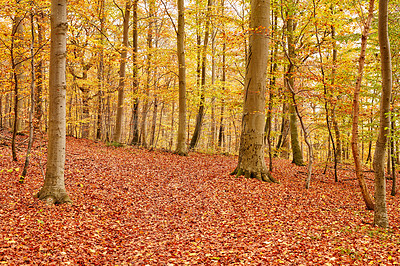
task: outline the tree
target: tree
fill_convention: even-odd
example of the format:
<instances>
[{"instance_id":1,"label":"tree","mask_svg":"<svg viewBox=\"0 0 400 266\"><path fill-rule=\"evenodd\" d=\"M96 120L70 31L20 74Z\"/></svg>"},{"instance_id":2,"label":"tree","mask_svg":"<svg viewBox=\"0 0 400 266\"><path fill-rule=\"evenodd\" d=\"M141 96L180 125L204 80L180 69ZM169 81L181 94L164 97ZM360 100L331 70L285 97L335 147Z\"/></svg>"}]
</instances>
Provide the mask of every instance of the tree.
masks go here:
<instances>
[{"instance_id":1,"label":"tree","mask_svg":"<svg viewBox=\"0 0 400 266\"><path fill-rule=\"evenodd\" d=\"M374 211L374 224L384 228L388 228L388 221L386 203L386 184L384 168L385 153L390 123L389 115L392 87L392 78L391 55L389 38L388 33L388 0L379 0L379 10L378 31L380 51L382 84L382 91L380 105L380 117L379 134L376 143L373 164L375 179L375 199L376 203Z\"/></svg>"},{"instance_id":2,"label":"tree","mask_svg":"<svg viewBox=\"0 0 400 266\"><path fill-rule=\"evenodd\" d=\"M49 81L49 117L48 134L47 163L44 184L40 191L35 196L48 204L72 203L65 189L64 176L66 136L66 41L68 25L67 24L67 0L51 0L51 33L50 56Z\"/></svg>"},{"instance_id":3,"label":"tree","mask_svg":"<svg viewBox=\"0 0 400 266\"><path fill-rule=\"evenodd\" d=\"M238 166L232 173L238 175L244 175L249 178L255 178L269 182L277 182L271 175L266 166L264 155L264 141L265 109L266 79L267 73L268 51L269 42L268 40L269 30L270 0L251 0L251 6L250 31L249 50L247 60L245 79L245 93L242 122L242 129L240 142Z\"/></svg>"},{"instance_id":4,"label":"tree","mask_svg":"<svg viewBox=\"0 0 400 266\"><path fill-rule=\"evenodd\" d=\"M139 66L138 65L138 0L133 0L132 15L132 46L133 52L132 50L133 73L132 72L133 79L133 94L137 94L139 90L139 75L138 70ZM137 145L140 143L139 134L139 98L135 97L132 107L132 134L131 145Z\"/></svg>"},{"instance_id":5,"label":"tree","mask_svg":"<svg viewBox=\"0 0 400 266\"><path fill-rule=\"evenodd\" d=\"M285 83L289 91L294 90L295 86L295 79L294 75L296 71L294 61L296 56L295 47L294 30L295 32L296 23L293 18L295 14L294 13L294 4L291 0L288 4L287 19L287 49L288 51L287 56L289 63L287 72L285 75L286 82ZM300 148L298 131L297 127L297 115L295 109L294 103L292 101L289 106L290 118L290 124L291 144L293 156L292 162L297 165L304 165L303 157L302 152Z\"/></svg>"},{"instance_id":6,"label":"tree","mask_svg":"<svg viewBox=\"0 0 400 266\"><path fill-rule=\"evenodd\" d=\"M184 27L185 23L184 18L184 0L178 0L178 18L177 41L177 50L179 73L179 121L177 141L177 146L175 152L180 155L187 155L186 138L186 68L185 61L184 38Z\"/></svg>"},{"instance_id":7,"label":"tree","mask_svg":"<svg viewBox=\"0 0 400 266\"><path fill-rule=\"evenodd\" d=\"M130 0L126 2L124 18L123 23L123 39L120 65L119 74L118 97L116 124L113 140L115 142L120 142L121 140L123 119L124 115L124 89L125 85L126 65L127 52L129 32L129 24L130 16L131 2Z\"/></svg>"},{"instance_id":8,"label":"tree","mask_svg":"<svg viewBox=\"0 0 400 266\"><path fill-rule=\"evenodd\" d=\"M365 180L362 173L361 164L361 160L359 155L358 140L358 131L359 109L359 97L365 62L365 58L367 42L367 38L369 30L373 16L374 4L374 0L370 0L369 5L369 12L368 17L365 23L362 35L361 50L359 59L358 74L356 84L354 91L353 105L352 128L352 136L351 143L354 161L355 167L356 176L358 180L362 195L366 205L367 209L372 210L374 209L374 205L371 197L366 185Z\"/></svg>"},{"instance_id":9,"label":"tree","mask_svg":"<svg viewBox=\"0 0 400 266\"><path fill-rule=\"evenodd\" d=\"M97 118L96 125L97 123L96 130L96 139L101 139L102 127L102 121L103 119L102 112L104 89L104 35L105 13L105 0L101 0L103 1L99 1L98 12L98 16L100 24L99 40L100 44L98 59L99 60L98 65L98 71L97 75L98 81L98 109Z\"/></svg>"},{"instance_id":10,"label":"tree","mask_svg":"<svg viewBox=\"0 0 400 266\"><path fill-rule=\"evenodd\" d=\"M205 110L205 96L206 74L207 49L209 38L210 23L211 15L211 9L213 4L213 0L208 0L207 5L207 9L205 26L204 41L202 49L201 68L201 83L200 87L201 91L199 107L198 112L196 119L195 129L189 146L190 149L194 149L197 144L200 137L203 121Z\"/></svg>"},{"instance_id":11,"label":"tree","mask_svg":"<svg viewBox=\"0 0 400 266\"><path fill-rule=\"evenodd\" d=\"M22 56L23 30L22 28L23 18L20 14L17 13L13 20L11 38L11 46L10 50L12 70L13 75L14 91L14 120L13 124L12 145L12 156L14 161L17 161L16 146L16 136L19 131L21 131L22 121L20 116L22 105L22 99L20 90L21 88L21 83L23 83L23 70L22 66L23 60ZM17 1L18 6L21 1Z\"/></svg>"},{"instance_id":12,"label":"tree","mask_svg":"<svg viewBox=\"0 0 400 266\"><path fill-rule=\"evenodd\" d=\"M34 15L33 10L31 10L30 19L31 32L31 36L30 53L31 57L30 61L31 65L31 82L30 101L31 107L30 105L29 118L29 132L27 152L26 151L25 161L22 173L19 180L19 183L23 183L26 176L30 158L32 146L34 141L34 130L33 119L35 108L35 66L34 61L35 63L34 46L35 41L34 20Z\"/></svg>"},{"instance_id":13,"label":"tree","mask_svg":"<svg viewBox=\"0 0 400 266\"><path fill-rule=\"evenodd\" d=\"M150 91L151 85L153 78L152 71L153 55L153 45L155 22L155 0L149 0L148 20L147 37L146 41L147 41L146 67L146 78L144 88L145 86L145 95L142 106L142 110L141 131L140 135L141 137L141 145L145 147L147 146L147 132L146 128L147 124L147 114L149 110L149 105Z\"/></svg>"}]
</instances>

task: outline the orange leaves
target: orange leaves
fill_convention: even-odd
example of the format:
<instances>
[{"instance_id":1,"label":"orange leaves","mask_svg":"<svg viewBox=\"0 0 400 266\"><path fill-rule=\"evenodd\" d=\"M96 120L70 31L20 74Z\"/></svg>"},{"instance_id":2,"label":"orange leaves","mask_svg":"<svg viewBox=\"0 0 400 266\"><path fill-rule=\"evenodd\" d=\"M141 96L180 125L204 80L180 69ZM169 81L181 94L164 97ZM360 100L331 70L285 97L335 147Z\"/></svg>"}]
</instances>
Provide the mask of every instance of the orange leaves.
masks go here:
<instances>
[{"instance_id":1,"label":"orange leaves","mask_svg":"<svg viewBox=\"0 0 400 266\"><path fill-rule=\"evenodd\" d=\"M323 169L317 168L313 177L313 187L308 190L303 189L305 169L280 159L274 160L274 175L282 184L268 184L245 178L231 178L228 174L238 162L236 157L209 155L193 153L184 158L170 153L125 147L116 148L86 140L67 138L66 185L75 205L50 207L32 198L33 191L39 189L42 179L38 156L32 156L32 168L25 185L18 185L17 173L1 172L0 195L0 263L17 264L116 264L224 264L299 265L318 264L325 265L356 264L390 264L399 263L398 237L400 233L400 219L399 198L388 197L392 226L390 235L367 224L372 220L372 214L365 210L358 197L354 196L358 188L350 169L339 170L343 183L333 183L333 175L329 169L326 175L322 174ZM8 146L0 146L0 170L20 167L11 161Z\"/></svg>"}]
</instances>

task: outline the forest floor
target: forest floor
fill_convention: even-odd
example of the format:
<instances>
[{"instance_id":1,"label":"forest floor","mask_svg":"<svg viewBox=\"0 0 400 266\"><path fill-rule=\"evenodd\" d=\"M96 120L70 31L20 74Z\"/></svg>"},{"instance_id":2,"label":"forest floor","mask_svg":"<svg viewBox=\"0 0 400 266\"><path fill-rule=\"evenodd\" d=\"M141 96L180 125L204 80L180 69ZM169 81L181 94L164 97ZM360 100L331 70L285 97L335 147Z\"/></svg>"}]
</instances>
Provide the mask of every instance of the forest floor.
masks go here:
<instances>
[{"instance_id":1,"label":"forest floor","mask_svg":"<svg viewBox=\"0 0 400 266\"><path fill-rule=\"evenodd\" d=\"M65 179L67 191L73 201L73 205L48 206L33 197L43 183L42 169L45 164L45 143L36 143L26 181L22 186L18 181L23 165L24 147L20 145L19 162L12 162L9 141L2 138L0 145L0 264L11 265L190 265L198 264L211 265L351 265L390 265L400 263L400 196L387 196L389 218L391 229L386 231L373 226L373 213L365 209L351 166L342 164L339 174L340 182L334 184L333 169L322 175L323 167L315 168L310 190L304 189L305 167L296 167L285 160L275 159L273 174L281 184L262 183L257 180L233 177L228 174L236 167L237 157L194 153L184 157L165 152L128 147L117 148L87 140L67 138ZM373 192L372 174L367 174L370 191ZM392 184L388 181L388 191Z\"/></svg>"}]
</instances>

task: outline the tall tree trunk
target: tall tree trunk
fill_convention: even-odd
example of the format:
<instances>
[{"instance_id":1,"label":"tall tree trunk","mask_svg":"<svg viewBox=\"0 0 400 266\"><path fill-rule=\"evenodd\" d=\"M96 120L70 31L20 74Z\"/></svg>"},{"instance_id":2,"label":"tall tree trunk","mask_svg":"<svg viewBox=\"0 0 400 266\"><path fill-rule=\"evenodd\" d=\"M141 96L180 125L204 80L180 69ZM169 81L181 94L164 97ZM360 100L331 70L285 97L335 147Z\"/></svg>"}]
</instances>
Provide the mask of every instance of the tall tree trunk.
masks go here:
<instances>
[{"instance_id":1,"label":"tall tree trunk","mask_svg":"<svg viewBox=\"0 0 400 266\"><path fill-rule=\"evenodd\" d=\"M266 128L266 141L265 141L268 145L269 169L271 173L273 170L273 164L272 145L271 141L272 119L272 113L274 101L274 92L276 84L276 74L278 67L278 63L277 65L276 60L278 49L278 42L275 42L274 46L271 51L270 68L270 79L269 94L268 109L265 128ZM275 33L277 30L277 17L276 13L272 10L272 28L271 39L273 40L275 37Z\"/></svg>"},{"instance_id":2,"label":"tall tree trunk","mask_svg":"<svg viewBox=\"0 0 400 266\"><path fill-rule=\"evenodd\" d=\"M13 130L11 147L12 145L12 157L14 161L17 161L16 146L16 137L17 133L21 130L21 119L20 115L22 104L21 106L22 101L20 98L20 88L22 81L23 77L22 70L22 59L21 52L23 40L22 37L22 18L17 14L13 20L11 40L11 46L10 50L11 54L11 61L13 77L14 87L14 107L13 105L14 113ZM16 2L19 3L19 1Z\"/></svg>"},{"instance_id":3,"label":"tall tree trunk","mask_svg":"<svg viewBox=\"0 0 400 266\"><path fill-rule=\"evenodd\" d=\"M174 130L175 116L174 117L175 111L175 103L173 100L172 104L171 117L170 134L169 146L169 150L172 151L173 141L174 134Z\"/></svg>"},{"instance_id":4,"label":"tall tree trunk","mask_svg":"<svg viewBox=\"0 0 400 266\"><path fill-rule=\"evenodd\" d=\"M282 117L280 133L276 147L277 151L281 150L280 152L283 157L286 158L288 157L287 150L286 150L288 146L288 138L290 126L289 125L289 121L287 117L288 109L288 105L285 101L282 105Z\"/></svg>"},{"instance_id":5,"label":"tall tree trunk","mask_svg":"<svg viewBox=\"0 0 400 266\"><path fill-rule=\"evenodd\" d=\"M205 95L206 73L206 69L207 49L209 37L209 30L211 15L211 9L213 4L213 0L208 0L207 9L206 21L205 26L205 32L204 41L202 49L201 75L200 96L200 101L199 106L198 113L196 117L196 122L195 127L192 138L190 142L190 149L194 149L197 144L200 137L203 121L205 109Z\"/></svg>"},{"instance_id":6,"label":"tall tree trunk","mask_svg":"<svg viewBox=\"0 0 400 266\"><path fill-rule=\"evenodd\" d=\"M133 66L133 93L134 97L132 109L132 136L131 145L137 145L140 143L139 136L139 97L135 96L137 95L139 90L138 61L138 16L137 12L138 6L138 0L134 0L133 3L132 26L133 30L132 43L133 52L132 56Z\"/></svg>"},{"instance_id":7,"label":"tall tree trunk","mask_svg":"<svg viewBox=\"0 0 400 266\"><path fill-rule=\"evenodd\" d=\"M159 118L158 129L157 136L155 142L153 146L156 148L158 143L160 133L162 126L163 111L164 109L164 102L162 102L161 105L160 114Z\"/></svg>"},{"instance_id":8,"label":"tall tree trunk","mask_svg":"<svg viewBox=\"0 0 400 266\"><path fill-rule=\"evenodd\" d=\"M389 132L390 120L389 116L391 95L392 91L392 76L391 55L389 38L388 33L388 0L379 0L379 10L378 31L380 51L382 84L382 91L380 105L380 118L379 133L375 148L373 165L375 176L375 199L376 203L374 211L374 224L385 229L389 226L386 204L386 184L384 168L385 151L387 142L387 136Z\"/></svg>"},{"instance_id":9,"label":"tall tree trunk","mask_svg":"<svg viewBox=\"0 0 400 266\"><path fill-rule=\"evenodd\" d=\"M5 111L7 114L7 120L8 128L12 129L12 122L11 115L10 115L12 111L12 93L8 93L6 96Z\"/></svg>"},{"instance_id":10,"label":"tall tree trunk","mask_svg":"<svg viewBox=\"0 0 400 266\"><path fill-rule=\"evenodd\" d=\"M337 164L341 162L342 152L340 132L339 126L336 117L335 109L335 105L333 105L332 112L331 117L332 115L332 121L333 127L335 134L336 143L335 164L336 170L337 168ZM332 25L331 28L331 36L333 41L332 60L332 71L331 76L332 74L331 83L331 87L334 88L336 78L337 58L337 53L336 34L336 30L334 25ZM333 6L332 4L331 9L333 14L334 13ZM335 182L336 180L337 174L336 176L335 174Z\"/></svg>"},{"instance_id":11,"label":"tall tree trunk","mask_svg":"<svg viewBox=\"0 0 400 266\"><path fill-rule=\"evenodd\" d=\"M35 108L35 57L34 48L35 40L34 19L34 15L32 12L30 21L31 27L31 39L30 52L31 60L30 58L31 64L31 76L30 105L31 103L29 114L29 132L27 152L26 153L24 167L18 183L23 183L26 176L31 154L31 150L34 140L34 132L33 119Z\"/></svg>"},{"instance_id":12,"label":"tall tree trunk","mask_svg":"<svg viewBox=\"0 0 400 266\"><path fill-rule=\"evenodd\" d=\"M246 71L245 78L245 94L243 111L241 139L240 144L238 165L232 174L243 175L248 178L255 178L269 182L276 182L269 172L265 162L264 153L264 141L265 109L266 77L267 70L269 38L270 0L253 0L251 3L250 29L252 29L249 33L250 37Z\"/></svg>"},{"instance_id":13,"label":"tall tree trunk","mask_svg":"<svg viewBox=\"0 0 400 266\"><path fill-rule=\"evenodd\" d=\"M101 0L99 4L99 10L100 32L100 42L99 61L97 77L98 85L97 117L96 134L96 139L99 140L102 138L102 127L103 113L103 109L104 83L104 35L105 13L105 0Z\"/></svg>"},{"instance_id":14,"label":"tall tree trunk","mask_svg":"<svg viewBox=\"0 0 400 266\"><path fill-rule=\"evenodd\" d=\"M46 173L43 188L37 193L36 197L44 201L48 204L63 203L70 203L71 201L66 191L64 181L65 150L66 142L66 73L66 54L67 18L67 0L51 0L51 34L50 57L49 80L49 97L50 101L49 112L49 119L47 159Z\"/></svg>"},{"instance_id":15,"label":"tall tree trunk","mask_svg":"<svg viewBox=\"0 0 400 266\"><path fill-rule=\"evenodd\" d=\"M295 92L292 87L289 86L290 91L291 93L293 105L295 110L294 110L300 121L301 127L304 134L304 138L307 146L308 148L308 160L307 175L305 187L305 188L309 190L312 173L312 167L314 158L313 155L312 143L309 139L309 135L303 122L302 117L298 109L298 106L296 102L296 96Z\"/></svg>"},{"instance_id":16,"label":"tall tree trunk","mask_svg":"<svg viewBox=\"0 0 400 266\"><path fill-rule=\"evenodd\" d=\"M85 69L83 70L82 81L83 81L82 86L78 86L82 94L82 99L81 97L82 103L82 117L81 122L82 120L81 129L81 138L85 139L89 138L90 118L89 95L90 92L88 87L86 83L88 76L87 70Z\"/></svg>"},{"instance_id":17,"label":"tall tree trunk","mask_svg":"<svg viewBox=\"0 0 400 266\"><path fill-rule=\"evenodd\" d=\"M295 91L295 78L294 80L295 68L294 61L296 56L295 49L295 42L294 37L295 23L293 18L294 16L292 7L290 7L287 16L287 37L288 55L289 65L288 70L285 76L286 78L286 86L288 86L288 91ZM297 116L295 111L295 107L293 102L291 102L289 107L290 119L290 125L291 143L293 158L292 163L299 165L304 165L303 156L300 148L297 125ZM293 3L289 3L289 5L293 5Z\"/></svg>"},{"instance_id":18,"label":"tall tree trunk","mask_svg":"<svg viewBox=\"0 0 400 266\"><path fill-rule=\"evenodd\" d=\"M333 135L331 127L330 114L330 107L328 97L328 88L325 76L325 72L323 58L323 54L321 48L322 43L321 43L318 30L317 24L315 24L315 33L317 41L319 58L320 68L324 90L324 100L325 118L328 131L329 139L330 143L332 143L332 147L334 158L334 174L335 182L338 182L337 167L337 155L336 144ZM315 0L313 0L313 8L314 18L317 18L316 10L317 8ZM328 156L326 165L328 166L329 158L331 156ZM334 38L334 33L332 30L332 34ZM329 148L328 150L329 154L331 151ZM333 54L336 50L334 49ZM333 62L335 62L335 58ZM335 57L336 55L332 56Z\"/></svg>"},{"instance_id":19,"label":"tall tree trunk","mask_svg":"<svg viewBox=\"0 0 400 266\"><path fill-rule=\"evenodd\" d=\"M37 32L38 32L37 36L38 38L37 43L40 50L37 55L38 58L35 71L36 78L35 91L35 127L40 131L42 131L42 118L43 114L42 105L43 79L44 80L43 54L42 50L43 42L43 35L44 29L42 24L44 23L44 14L41 10L37 16Z\"/></svg>"},{"instance_id":20,"label":"tall tree trunk","mask_svg":"<svg viewBox=\"0 0 400 266\"><path fill-rule=\"evenodd\" d=\"M218 141L218 147L221 149L223 145L224 139L224 131L225 129L224 124L224 120L225 104L224 95L223 97L226 87L226 46L225 39L223 44L222 67L222 76L221 83L222 81L222 86L221 91L222 89L222 94L220 112L219 130Z\"/></svg>"},{"instance_id":21,"label":"tall tree trunk","mask_svg":"<svg viewBox=\"0 0 400 266\"><path fill-rule=\"evenodd\" d=\"M4 128L3 127L3 94L1 94L0 97L0 129Z\"/></svg>"},{"instance_id":22,"label":"tall tree trunk","mask_svg":"<svg viewBox=\"0 0 400 266\"><path fill-rule=\"evenodd\" d=\"M175 153L181 155L187 155L186 138L186 75L185 52L185 33L184 29L185 23L185 19L184 15L185 9L184 4L184 0L177 0L178 8L178 18L177 41L177 52L179 71L179 100L178 104L179 114L179 121L177 139L177 144L176 148ZM173 129L173 121L172 123L172 131Z\"/></svg>"},{"instance_id":23,"label":"tall tree trunk","mask_svg":"<svg viewBox=\"0 0 400 266\"><path fill-rule=\"evenodd\" d=\"M150 146L153 147L155 139L156 123L158 107L158 100L156 95L155 95L153 108L152 123L151 127L150 142Z\"/></svg>"},{"instance_id":24,"label":"tall tree trunk","mask_svg":"<svg viewBox=\"0 0 400 266\"><path fill-rule=\"evenodd\" d=\"M223 143L224 137L224 120L225 104L224 95L226 87L226 34L224 25L222 25L223 36L222 53L222 76L221 81L222 85L221 90L222 91L221 96L220 118L219 124L218 143L219 150L222 150ZM221 16L224 17L225 9L224 5L225 1L223 0L221 2Z\"/></svg>"},{"instance_id":25,"label":"tall tree trunk","mask_svg":"<svg viewBox=\"0 0 400 266\"><path fill-rule=\"evenodd\" d=\"M215 150L216 129L216 111L215 106L216 98L214 95L211 100L211 124L209 142L209 148L211 148L211 150ZM211 86L213 89L215 85L216 75L216 46L215 39L217 35L217 31L214 27L212 30L211 37L212 44L211 45L212 53L211 66L212 64L211 71Z\"/></svg>"},{"instance_id":26,"label":"tall tree trunk","mask_svg":"<svg viewBox=\"0 0 400 266\"><path fill-rule=\"evenodd\" d=\"M152 58L153 40L154 22L154 18L155 0L149 0L149 17L147 37L147 46L148 50L147 57L146 73L145 96L146 97L143 102L142 109L141 133L141 145L145 147L147 146L147 140L146 142L147 134L146 125L147 115L149 108L149 103L150 89L151 85L150 85L152 78L151 70Z\"/></svg>"},{"instance_id":27,"label":"tall tree trunk","mask_svg":"<svg viewBox=\"0 0 400 266\"><path fill-rule=\"evenodd\" d=\"M393 119L391 122L391 132L392 137L390 139L391 150L391 154L392 160L391 159L392 165L391 164L392 169L392 183L391 196L395 196L396 194L396 162L395 141L393 137L393 135L395 131L395 122Z\"/></svg>"},{"instance_id":28,"label":"tall tree trunk","mask_svg":"<svg viewBox=\"0 0 400 266\"><path fill-rule=\"evenodd\" d=\"M129 0L126 2L123 27L123 37L120 66L119 71L118 99L117 113L116 118L116 124L113 139L114 142L121 142L122 131L123 129L124 107L124 91L125 87L126 65L127 53L129 33L129 25L131 5L131 1Z\"/></svg>"},{"instance_id":29,"label":"tall tree trunk","mask_svg":"<svg viewBox=\"0 0 400 266\"><path fill-rule=\"evenodd\" d=\"M359 154L358 141L358 133L359 111L359 96L361 87L361 83L363 75L367 42L367 38L369 30L373 16L374 4L374 0L370 0L369 5L369 12L367 20L365 23L362 36L361 48L361 52L359 60L358 75L354 91L353 108L352 135L351 143L353 155L355 166L356 176L358 180L362 195L366 205L367 209L372 210L374 209L374 204L371 197L370 193L368 191L362 171L362 167L360 158Z\"/></svg>"}]
</instances>

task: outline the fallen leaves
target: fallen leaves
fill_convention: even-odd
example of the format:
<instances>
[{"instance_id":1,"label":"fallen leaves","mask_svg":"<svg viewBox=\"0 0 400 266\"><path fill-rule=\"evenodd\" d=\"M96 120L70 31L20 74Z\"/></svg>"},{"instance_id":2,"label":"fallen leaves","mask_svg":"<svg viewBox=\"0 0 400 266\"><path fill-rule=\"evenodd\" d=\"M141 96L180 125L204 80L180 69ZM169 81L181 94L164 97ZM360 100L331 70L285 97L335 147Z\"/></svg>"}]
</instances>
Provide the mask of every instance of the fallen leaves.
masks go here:
<instances>
[{"instance_id":1,"label":"fallen leaves","mask_svg":"<svg viewBox=\"0 0 400 266\"><path fill-rule=\"evenodd\" d=\"M128 147L116 148L86 140L68 138L65 177L67 190L73 200L73 205L47 206L31 196L42 186L41 164L46 159L41 151L33 152L31 169L24 185L18 184L18 172L2 171L0 189L0 263L13 265L54 264L147 265L159 265L206 264L225 265L240 264L287 265L391 264L400 263L400 221L399 198L387 196L391 228L389 232L378 229L370 225L373 219L373 213L366 211L359 195L356 181L352 180L334 184L332 178L319 172L314 176L311 190L305 190L303 177L297 173L305 170L300 167L295 167L285 160L276 160L274 175L282 184L269 184L242 178L233 178L228 174L236 166L237 158L193 153L184 158L173 154ZM7 147L1 146L0 151L3 156L0 165L0 169L15 169L22 166L12 161Z\"/></svg>"}]
</instances>

